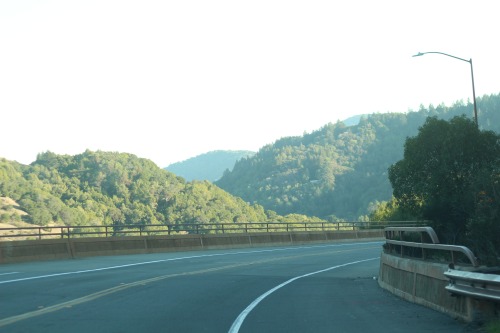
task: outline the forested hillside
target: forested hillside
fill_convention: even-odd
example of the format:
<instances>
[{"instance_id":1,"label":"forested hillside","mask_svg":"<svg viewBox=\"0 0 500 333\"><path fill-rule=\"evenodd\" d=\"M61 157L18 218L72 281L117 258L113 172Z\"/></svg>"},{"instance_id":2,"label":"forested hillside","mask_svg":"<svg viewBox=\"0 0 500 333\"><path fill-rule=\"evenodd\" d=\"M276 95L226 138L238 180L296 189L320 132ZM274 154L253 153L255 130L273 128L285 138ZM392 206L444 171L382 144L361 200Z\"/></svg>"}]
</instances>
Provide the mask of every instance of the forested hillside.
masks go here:
<instances>
[{"instance_id":1,"label":"forested hillside","mask_svg":"<svg viewBox=\"0 0 500 333\"><path fill-rule=\"evenodd\" d=\"M405 139L417 134L419 128L430 115L447 120L458 115L473 116L472 103L457 102L454 106L422 107L417 112L376 114L361 117L359 124L349 127L342 123L328 124L318 130L306 135L279 139L275 143L261 148L257 154L237 162L232 171L226 172L216 185L249 202L261 205L280 214L296 213L316 216L327 219L359 219L370 213L378 202L390 200L392 195L392 189L387 176L388 167L402 158ZM483 96L477 99L479 124L480 128L500 132L500 94Z\"/></svg>"},{"instance_id":2,"label":"forested hillside","mask_svg":"<svg viewBox=\"0 0 500 333\"><path fill-rule=\"evenodd\" d=\"M39 154L36 161L28 166L0 158L0 197L5 197L15 200L21 210L27 213L21 216L18 211L4 205L1 209L0 222L13 223L22 219L27 222L39 225L55 224L60 225L111 225L134 224L175 224L190 223L283 221L287 219L271 211L265 211L261 205L249 205L241 199L233 196L207 181L186 182L184 179L157 167L153 162L130 154L120 153L87 151L77 156L59 155L49 152ZM310 219L304 216L293 215L293 218L300 221Z\"/></svg>"},{"instance_id":3,"label":"forested hillside","mask_svg":"<svg viewBox=\"0 0 500 333\"><path fill-rule=\"evenodd\" d=\"M254 155L256 152L246 151L229 151L217 150L196 156L180 162L174 163L166 167L165 169L177 175L182 177L188 181L195 180L207 180L213 182L219 179L223 174L226 169L231 170L236 162L242 158Z\"/></svg>"}]
</instances>

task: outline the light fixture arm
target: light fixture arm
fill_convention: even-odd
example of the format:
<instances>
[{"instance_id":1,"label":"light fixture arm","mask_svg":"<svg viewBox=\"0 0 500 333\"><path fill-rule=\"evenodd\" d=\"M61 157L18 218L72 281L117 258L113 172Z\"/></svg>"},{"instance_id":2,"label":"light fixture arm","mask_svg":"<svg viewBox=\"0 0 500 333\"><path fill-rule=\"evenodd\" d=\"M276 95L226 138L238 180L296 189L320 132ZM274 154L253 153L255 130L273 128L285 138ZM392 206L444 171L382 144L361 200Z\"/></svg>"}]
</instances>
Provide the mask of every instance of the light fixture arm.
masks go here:
<instances>
[{"instance_id":1,"label":"light fixture arm","mask_svg":"<svg viewBox=\"0 0 500 333\"><path fill-rule=\"evenodd\" d=\"M467 62L470 64L471 72L472 84L473 96L474 116L475 123L478 128L477 106L476 103L475 91L474 78L473 70L472 59L466 60L466 59L451 55L446 53L440 52L420 52L416 54L412 57L422 56L426 54L439 54L443 55L463 61Z\"/></svg>"}]
</instances>

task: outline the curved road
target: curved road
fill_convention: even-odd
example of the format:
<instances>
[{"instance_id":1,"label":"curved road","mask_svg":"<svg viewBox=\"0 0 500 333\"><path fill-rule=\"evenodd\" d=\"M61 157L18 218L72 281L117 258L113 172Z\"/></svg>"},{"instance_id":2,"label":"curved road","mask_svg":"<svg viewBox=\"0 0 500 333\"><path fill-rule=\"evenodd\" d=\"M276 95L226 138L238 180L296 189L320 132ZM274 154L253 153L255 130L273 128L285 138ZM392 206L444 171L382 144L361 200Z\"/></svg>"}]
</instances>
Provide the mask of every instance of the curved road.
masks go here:
<instances>
[{"instance_id":1,"label":"curved road","mask_svg":"<svg viewBox=\"0 0 500 333\"><path fill-rule=\"evenodd\" d=\"M288 332L463 332L468 331L465 325L433 310L406 302L379 288L376 279L382 242L363 242L359 243L332 243L319 245L203 251L88 258L75 260L0 265L0 332L104 332Z\"/></svg>"}]
</instances>

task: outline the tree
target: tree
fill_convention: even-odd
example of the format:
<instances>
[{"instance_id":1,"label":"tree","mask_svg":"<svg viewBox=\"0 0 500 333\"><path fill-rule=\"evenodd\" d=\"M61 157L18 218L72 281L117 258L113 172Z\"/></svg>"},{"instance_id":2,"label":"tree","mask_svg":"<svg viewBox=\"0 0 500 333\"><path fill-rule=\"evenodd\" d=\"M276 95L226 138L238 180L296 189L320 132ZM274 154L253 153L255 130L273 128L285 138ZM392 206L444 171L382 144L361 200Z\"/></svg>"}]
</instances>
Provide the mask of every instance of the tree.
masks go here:
<instances>
[{"instance_id":1,"label":"tree","mask_svg":"<svg viewBox=\"0 0 500 333\"><path fill-rule=\"evenodd\" d=\"M419 131L417 136L407 139L404 148L404 158L389 168L389 179L393 188L393 193L399 204L403 209L418 217L431 220L435 229L442 241L454 244L458 243L467 244L467 235L474 226L469 222L476 217L480 198L479 193L486 191L483 187L486 182L480 182L478 177L491 174L500 151L499 146L499 136L489 131L480 131L472 120L463 116L453 118L449 121L439 120L434 117L429 117Z\"/></svg>"},{"instance_id":2,"label":"tree","mask_svg":"<svg viewBox=\"0 0 500 333\"><path fill-rule=\"evenodd\" d=\"M479 257L482 262L487 265L498 265L500 260L500 165L500 156L498 155L495 163L492 168L479 171L474 188L478 189L476 211L474 215L468 223L468 246L474 249L474 253Z\"/></svg>"}]
</instances>

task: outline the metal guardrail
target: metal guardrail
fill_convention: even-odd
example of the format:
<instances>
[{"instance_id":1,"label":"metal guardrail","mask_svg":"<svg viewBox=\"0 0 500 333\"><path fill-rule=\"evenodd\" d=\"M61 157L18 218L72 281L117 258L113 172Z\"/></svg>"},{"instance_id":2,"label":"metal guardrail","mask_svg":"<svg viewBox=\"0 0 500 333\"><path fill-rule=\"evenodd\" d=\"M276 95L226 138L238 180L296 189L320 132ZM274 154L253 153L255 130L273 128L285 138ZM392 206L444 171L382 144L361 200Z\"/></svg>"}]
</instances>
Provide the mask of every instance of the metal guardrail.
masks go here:
<instances>
[{"instance_id":1,"label":"metal guardrail","mask_svg":"<svg viewBox=\"0 0 500 333\"><path fill-rule=\"evenodd\" d=\"M457 264L455 253L460 253L464 254L469 261L472 266L477 267L479 266L477 259L471 250L464 246L452 245L442 244L420 243L391 240L386 239L386 243L403 247L410 247L422 249L422 259L426 260L426 254L425 249L434 250L439 250L449 252L451 255L451 261L453 264ZM403 256L404 251L401 249L401 256Z\"/></svg>"},{"instance_id":2,"label":"metal guardrail","mask_svg":"<svg viewBox=\"0 0 500 333\"><path fill-rule=\"evenodd\" d=\"M368 230L377 230L384 229L387 225L396 226L413 226L418 225L422 222L414 221L405 221L383 222L376 221L364 222L354 222L320 222L298 223L265 222L241 223L217 223L195 224L127 225L91 226L46 226L11 228L0 228L0 241L3 239L30 239L59 238L90 237L112 237L156 235L199 234L251 233L258 232L296 232L319 231L345 231Z\"/></svg>"},{"instance_id":3,"label":"metal guardrail","mask_svg":"<svg viewBox=\"0 0 500 333\"><path fill-rule=\"evenodd\" d=\"M500 275L461 271L451 269L443 274L450 279L449 284L445 289L454 294L462 295L480 299L484 299L496 302L500 302Z\"/></svg>"},{"instance_id":4,"label":"metal guardrail","mask_svg":"<svg viewBox=\"0 0 500 333\"><path fill-rule=\"evenodd\" d=\"M451 262L456 265L457 259L456 253L461 253L466 257L472 266L477 267L479 264L477 259L471 250L464 246L455 245L439 244L439 241L435 232L431 227L389 227L384 229L387 247L389 252L398 252L401 257L405 257L405 252L411 257L415 258L416 254L420 254L419 258L424 260L428 259L427 252L426 250L435 250L448 252L451 256ZM422 234L427 234L432 243L424 243L422 240L421 243L393 239L390 237L398 236L401 240L404 232L420 233L421 239L423 239ZM418 249L421 251L405 251L405 249Z\"/></svg>"},{"instance_id":5,"label":"metal guardrail","mask_svg":"<svg viewBox=\"0 0 500 333\"><path fill-rule=\"evenodd\" d=\"M384 230L386 239L393 239L393 237L397 237L401 240L403 240L405 232L413 232L420 233L421 239L421 243L424 243L424 235L427 234L430 240L435 244L440 243L437 235L432 227L425 226L423 227L386 227Z\"/></svg>"}]
</instances>

